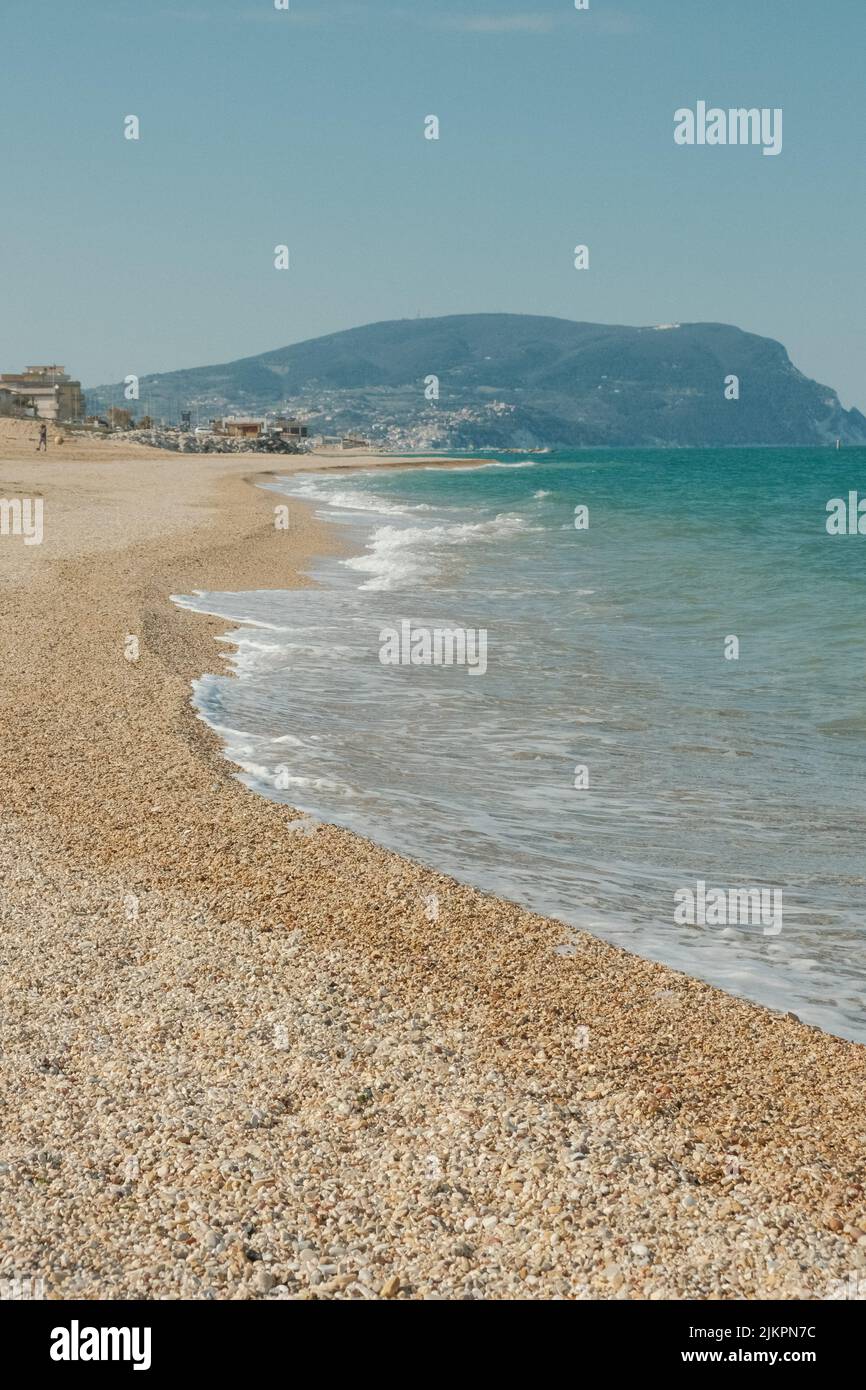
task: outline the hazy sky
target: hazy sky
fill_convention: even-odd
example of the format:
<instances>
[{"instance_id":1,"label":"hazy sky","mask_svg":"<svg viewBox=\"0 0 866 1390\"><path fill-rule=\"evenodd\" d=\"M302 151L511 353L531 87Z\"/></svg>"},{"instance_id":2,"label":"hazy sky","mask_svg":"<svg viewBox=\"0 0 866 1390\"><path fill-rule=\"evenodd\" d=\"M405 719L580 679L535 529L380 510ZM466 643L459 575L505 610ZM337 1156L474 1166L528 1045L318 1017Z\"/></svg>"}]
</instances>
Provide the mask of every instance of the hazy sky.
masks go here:
<instances>
[{"instance_id":1,"label":"hazy sky","mask_svg":"<svg viewBox=\"0 0 866 1390\"><path fill-rule=\"evenodd\" d=\"M724 321L784 341L796 365L866 411L866 279L864 275L864 77L866 0L595 0L584 13L569 0L292 0L288 13L269 0L3 0L0 30L0 121L3 131L0 371L57 359L89 386L125 376L229 360L374 320L473 311L531 312L609 323ZM783 153L772 159L755 147L686 148L673 143L674 110L703 100L718 106L783 108ZM576 243L590 245L590 271L572 267ZM290 247L290 270L274 270L274 246ZM140 141L124 139L124 116L141 120ZM424 139L424 117L440 120L440 140Z\"/></svg>"}]
</instances>

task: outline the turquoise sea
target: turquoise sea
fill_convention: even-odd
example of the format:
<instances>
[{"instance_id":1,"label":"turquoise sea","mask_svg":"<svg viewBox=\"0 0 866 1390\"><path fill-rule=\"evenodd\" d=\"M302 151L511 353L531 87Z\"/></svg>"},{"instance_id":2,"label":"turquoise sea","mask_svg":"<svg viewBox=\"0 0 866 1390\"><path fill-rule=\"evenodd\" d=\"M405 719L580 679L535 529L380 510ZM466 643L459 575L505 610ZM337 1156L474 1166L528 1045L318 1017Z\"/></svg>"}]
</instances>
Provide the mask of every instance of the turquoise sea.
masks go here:
<instances>
[{"instance_id":1,"label":"turquoise sea","mask_svg":"<svg viewBox=\"0 0 866 1390\"><path fill-rule=\"evenodd\" d=\"M208 674L194 686L197 705L253 788L622 946L851 1038L866 1039L866 536L827 534L827 501L866 487L866 450L602 450L463 461L459 467L295 476L274 485L276 505L302 497L345 528L352 558L316 564L317 587L302 591L179 595L179 603L232 619L236 679ZM408 619L414 628L486 630L487 670L473 675L465 665L382 665L380 633ZM783 926L775 935L754 921L709 925L674 921L675 894L701 881L710 889L769 888L783 893ZM588 527L575 528L577 507L588 507Z\"/></svg>"}]
</instances>

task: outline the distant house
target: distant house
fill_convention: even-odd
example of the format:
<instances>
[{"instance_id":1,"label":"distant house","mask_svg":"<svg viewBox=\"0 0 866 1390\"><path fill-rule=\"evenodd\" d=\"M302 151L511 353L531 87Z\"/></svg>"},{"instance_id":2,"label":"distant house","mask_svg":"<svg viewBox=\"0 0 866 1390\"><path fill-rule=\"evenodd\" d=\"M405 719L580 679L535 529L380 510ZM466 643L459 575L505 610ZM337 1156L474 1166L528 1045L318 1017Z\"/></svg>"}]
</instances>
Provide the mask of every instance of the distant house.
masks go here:
<instances>
[{"instance_id":1,"label":"distant house","mask_svg":"<svg viewBox=\"0 0 866 1390\"><path fill-rule=\"evenodd\" d=\"M131 428L133 423L133 417L130 411L120 407L111 406L108 412L108 424L114 429L127 430Z\"/></svg>"},{"instance_id":2,"label":"distant house","mask_svg":"<svg viewBox=\"0 0 866 1390\"><path fill-rule=\"evenodd\" d=\"M285 438L290 439L302 439L308 437L308 428L295 417L280 417L274 423L274 430Z\"/></svg>"},{"instance_id":3,"label":"distant house","mask_svg":"<svg viewBox=\"0 0 866 1390\"><path fill-rule=\"evenodd\" d=\"M247 417L228 417L223 422L223 432L230 437L257 438L264 432L264 420Z\"/></svg>"},{"instance_id":4,"label":"distant house","mask_svg":"<svg viewBox=\"0 0 866 1390\"><path fill-rule=\"evenodd\" d=\"M367 449L370 447L369 441L361 437L357 436L348 435L341 438L340 447L345 450L348 449L358 449L362 448Z\"/></svg>"},{"instance_id":5,"label":"distant house","mask_svg":"<svg viewBox=\"0 0 866 1390\"><path fill-rule=\"evenodd\" d=\"M42 419L68 422L81 420L84 415L84 399L80 382L72 380L62 366L56 364L48 366L28 366L21 374L5 373L0 375L0 406L4 413L31 413Z\"/></svg>"}]
</instances>

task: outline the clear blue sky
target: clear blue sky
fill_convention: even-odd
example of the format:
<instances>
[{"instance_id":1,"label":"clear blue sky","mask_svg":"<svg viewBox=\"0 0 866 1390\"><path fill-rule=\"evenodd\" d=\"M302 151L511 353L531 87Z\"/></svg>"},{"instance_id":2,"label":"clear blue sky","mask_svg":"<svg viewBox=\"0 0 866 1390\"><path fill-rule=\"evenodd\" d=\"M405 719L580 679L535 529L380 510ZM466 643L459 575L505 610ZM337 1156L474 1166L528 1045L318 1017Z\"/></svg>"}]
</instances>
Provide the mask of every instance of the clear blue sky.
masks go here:
<instances>
[{"instance_id":1,"label":"clear blue sky","mask_svg":"<svg viewBox=\"0 0 866 1390\"><path fill-rule=\"evenodd\" d=\"M866 0L592 0L586 13L567 0L292 0L288 14L263 0L3 0L0 28L0 121L3 130L1 371L58 359L89 385L137 374L223 361L380 319L479 311L533 312L600 322L726 321L782 340L799 367L866 411L866 279L863 272ZM783 107L785 147L777 159L750 148L680 148L673 143L673 110L703 100L719 106ZM574 271L571 250L580 241L591 247L591 270ZM291 270L273 269L275 244L290 245ZM139 143L122 138L128 113L142 121ZM441 119L440 141L422 138L427 114Z\"/></svg>"}]
</instances>

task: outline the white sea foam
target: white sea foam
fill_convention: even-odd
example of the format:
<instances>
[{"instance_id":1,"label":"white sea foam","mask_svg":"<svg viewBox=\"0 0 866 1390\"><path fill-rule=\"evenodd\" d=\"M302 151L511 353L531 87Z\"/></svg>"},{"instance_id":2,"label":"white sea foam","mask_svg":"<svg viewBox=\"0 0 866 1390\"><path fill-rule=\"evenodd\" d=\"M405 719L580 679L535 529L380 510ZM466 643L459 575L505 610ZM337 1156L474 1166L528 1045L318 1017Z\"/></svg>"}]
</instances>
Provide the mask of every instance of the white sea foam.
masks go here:
<instances>
[{"instance_id":1,"label":"white sea foam","mask_svg":"<svg viewBox=\"0 0 866 1390\"><path fill-rule=\"evenodd\" d=\"M336 793L342 796L352 796L356 794L354 789L347 784L326 778L293 774L285 770L276 773L273 768L265 766L257 766L243 759L244 770L250 776L272 788L283 790L293 790L327 792ZM229 748L228 754L234 761L236 750ZM275 787L277 775L279 776L279 787Z\"/></svg>"},{"instance_id":2,"label":"white sea foam","mask_svg":"<svg viewBox=\"0 0 866 1390\"><path fill-rule=\"evenodd\" d=\"M524 460L512 462L488 461L480 463L468 464L464 466L453 466L448 469L448 473L464 473L477 472L489 469L519 469L538 466L539 460ZM424 471L441 471L438 466L427 466Z\"/></svg>"},{"instance_id":3,"label":"white sea foam","mask_svg":"<svg viewBox=\"0 0 866 1390\"><path fill-rule=\"evenodd\" d=\"M399 516L432 509L426 504L397 503L372 492L346 486L322 477L317 476L281 480L280 490L307 500L322 502L337 510Z\"/></svg>"},{"instance_id":4,"label":"white sea foam","mask_svg":"<svg viewBox=\"0 0 866 1390\"><path fill-rule=\"evenodd\" d=\"M277 642L266 642L253 638L246 637L239 632L221 634L216 640L235 645L239 650L251 652L277 652L286 650L285 644Z\"/></svg>"},{"instance_id":5,"label":"white sea foam","mask_svg":"<svg viewBox=\"0 0 866 1390\"><path fill-rule=\"evenodd\" d=\"M266 643L247 637L241 632L232 632L216 639L236 645L239 654L249 654L252 658L257 653L277 654L283 657L296 656L311 656L329 659L353 656L352 648L332 642L287 640L282 642Z\"/></svg>"},{"instance_id":6,"label":"white sea foam","mask_svg":"<svg viewBox=\"0 0 866 1390\"><path fill-rule=\"evenodd\" d=\"M261 619L242 613L226 611L228 604L218 602L218 595L210 595L206 590L193 590L192 595L170 595L170 600L180 608L221 618L227 621L241 623L245 626L276 632L287 633L293 630L284 625ZM235 640L228 634L218 635L216 640L227 641ZM260 590L251 592L255 594L268 594L272 591ZM236 598L240 595L232 594L227 598ZM248 599L251 595L249 592L242 596Z\"/></svg>"},{"instance_id":7,"label":"white sea foam","mask_svg":"<svg viewBox=\"0 0 866 1390\"><path fill-rule=\"evenodd\" d=\"M354 788L347 784L328 779L312 777L296 776L288 776L288 782L293 786L317 790L327 789L335 791L345 796L352 796L356 794Z\"/></svg>"},{"instance_id":8,"label":"white sea foam","mask_svg":"<svg viewBox=\"0 0 866 1390\"><path fill-rule=\"evenodd\" d=\"M500 514L491 520L475 523L462 523L424 527L398 527L386 525L376 529L369 539L367 553L341 562L345 567L371 576L360 588L371 590L386 590L434 576L440 570L436 552L450 547L506 539L531 529L523 518L515 514Z\"/></svg>"}]
</instances>

